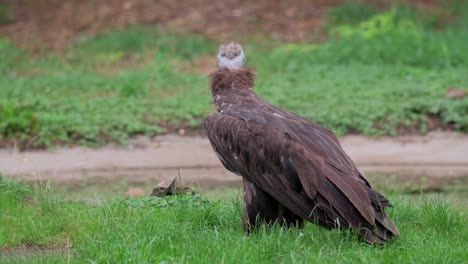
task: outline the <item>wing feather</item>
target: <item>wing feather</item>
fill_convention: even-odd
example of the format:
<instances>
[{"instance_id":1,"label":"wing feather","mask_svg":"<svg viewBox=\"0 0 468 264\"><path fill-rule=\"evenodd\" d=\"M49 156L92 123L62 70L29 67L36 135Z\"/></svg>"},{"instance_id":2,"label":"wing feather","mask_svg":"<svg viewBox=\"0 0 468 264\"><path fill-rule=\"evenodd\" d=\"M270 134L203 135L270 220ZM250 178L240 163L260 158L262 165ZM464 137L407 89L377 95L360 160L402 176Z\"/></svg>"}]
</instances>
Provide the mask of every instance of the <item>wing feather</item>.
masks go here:
<instances>
[{"instance_id":1,"label":"wing feather","mask_svg":"<svg viewBox=\"0 0 468 264\"><path fill-rule=\"evenodd\" d=\"M342 192L353 205L370 224L375 224L375 213L371 204L368 194L364 188L361 182L360 182L354 178L348 177L334 167L326 165L323 168L324 172L329 180Z\"/></svg>"},{"instance_id":2,"label":"wing feather","mask_svg":"<svg viewBox=\"0 0 468 264\"><path fill-rule=\"evenodd\" d=\"M223 163L227 169L247 179L268 193L297 215L326 227L331 228L341 224L358 230L362 237L371 243L384 241L400 233L382 209L390 204L384 197L372 190L365 179L342 149L335 136L329 131L315 124L289 119L276 121L266 114L249 111L224 114L215 113L207 117L204 124L209 139L214 149L222 159ZM288 112L282 112L281 115L288 117Z\"/></svg>"}]
</instances>

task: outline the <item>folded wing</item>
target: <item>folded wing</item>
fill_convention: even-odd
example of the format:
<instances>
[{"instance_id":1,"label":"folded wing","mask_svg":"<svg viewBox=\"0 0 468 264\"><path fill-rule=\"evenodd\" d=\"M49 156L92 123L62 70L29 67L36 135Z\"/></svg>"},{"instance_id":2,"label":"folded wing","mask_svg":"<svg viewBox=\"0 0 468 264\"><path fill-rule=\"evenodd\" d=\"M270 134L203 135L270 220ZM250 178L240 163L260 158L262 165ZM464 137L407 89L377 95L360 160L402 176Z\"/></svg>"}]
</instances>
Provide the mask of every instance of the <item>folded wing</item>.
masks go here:
<instances>
[{"instance_id":1,"label":"folded wing","mask_svg":"<svg viewBox=\"0 0 468 264\"><path fill-rule=\"evenodd\" d=\"M250 112L248 113L212 114L205 119L205 127L210 142L222 163L228 170L244 177L268 193L293 212L303 218L327 228L335 228L339 227L355 229L368 243L381 243L389 240L395 235L399 235L398 230L383 210L391 205L387 199L373 190L354 164L344 152L333 133L313 123L284 112L279 115Z\"/></svg>"}]
</instances>

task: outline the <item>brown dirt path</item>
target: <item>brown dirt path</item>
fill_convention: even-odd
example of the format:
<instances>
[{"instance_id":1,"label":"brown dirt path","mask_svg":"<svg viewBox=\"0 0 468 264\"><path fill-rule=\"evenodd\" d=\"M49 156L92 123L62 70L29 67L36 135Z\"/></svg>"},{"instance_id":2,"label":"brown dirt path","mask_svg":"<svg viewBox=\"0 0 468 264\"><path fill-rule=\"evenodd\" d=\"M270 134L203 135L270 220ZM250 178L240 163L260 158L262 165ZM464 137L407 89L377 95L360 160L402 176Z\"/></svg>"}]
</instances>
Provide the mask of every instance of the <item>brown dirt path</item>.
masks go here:
<instances>
[{"instance_id":1,"label":"brown dirt path","mask_svg":"<svg viewBox=\"0 0 468 264\"><path fill-rule=\"evenodd\" d=\"M214 186L225 185L239 182L240 178L226 171L220 164L207 139L202 137L186 137L167 135L150 139L142 137L132 140L127 147L109 146L99 149L77 148L70 149L63 148L47 151L19 152L13 149L0 149L0 174L7 175L27 180L41 180L52 179L58 182L64 182L97 178L113 180L124 177L140 182L151 179L160 180L166 177L180 174L185 182ZM456 179L468 177L468 135L451 132L432 132L425 136L407 136L395 138L386 137L377 139L371 139L360 136L347 136L341 139L342 144L346 151L355 161L364 173L394 175L405 178L416 178L424 176L438 182L448 182Z\"/></svg>"}]
</instances>

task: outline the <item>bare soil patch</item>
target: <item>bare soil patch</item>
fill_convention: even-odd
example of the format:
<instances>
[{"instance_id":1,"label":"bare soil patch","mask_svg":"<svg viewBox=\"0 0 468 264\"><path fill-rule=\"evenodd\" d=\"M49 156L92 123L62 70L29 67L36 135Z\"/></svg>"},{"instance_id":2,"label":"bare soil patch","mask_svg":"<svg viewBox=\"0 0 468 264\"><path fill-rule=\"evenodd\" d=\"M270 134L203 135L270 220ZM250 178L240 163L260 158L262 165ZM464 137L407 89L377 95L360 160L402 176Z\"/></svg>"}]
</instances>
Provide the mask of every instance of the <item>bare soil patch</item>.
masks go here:
<instances>
[{"instance_id":1,"label":"bare soil patch","mask_svg":"<svg viewBox=\"0 0 468 264\"><path fill-rule=\"evenodd\" d=\"M20 0L4 0L3 4L9 6L4 10L8 12L0 23L0 33L8 36L16 43L22 47L33 48L52 48L58 50L62 49L72 40L101 33L110 29L123 28L134 25L154 25L167 29L186 32L199 33L222 41L243 38L247 35L260 35L288 41L303 41L311 38L324 39L324 35L322 30L329 9L347 1L341 0L306 0L272 1L265 0L251 1L232 0L218 1L196 0L177 1L165 0L154 1L148 0L102 0L98 1L92 0L71 1L55 0L38 0L34 1ZM435 0L406 1L423 10L429 10L440 3ZM389 1L373 1L363 0L376 5L383 6L388 5Z\"/></svg>"},{"instance_id":2,"label":"bare soil patch","mask_svg":"<svg viewBox=\"0 0 468 264\"><path fill-rule=\"evenodd\" d=\"M286 1L242 1L238 0L218 1L194 0L182 1L114 0L92 1L94 0L74 1L48 0L32 1L18 0L10 2L11 8L11 21L0 27L0 33L6 34L15 42L24 47L35 48L39 45L46 46L56 49L62 49L69 41L85 35L94 35L110 29L122 28L134 25L157 25L167 29L197 33L222 40L226 40L254 33L264 34L271 37L294 41L300 40L319 32L327 12L329 8L343 2L343 0L320 0L306 1L302 0Z\"/></svg>"},{"instance_id":3,"label":"bare soil patch","mask_svg":"<svg viewBox=\"0 0 468 264\"><path fill-rule=\"evenodd\" d=\"M198 188L203 191L215 189L219 187L240 187L241 178L229 172L223 168L205 137L181 136L170 135L153 138L140 137L132 140L127 147L117 146L108 146L100 149L74 148L60 148L44 151L20 152L13 149L0 149L0 173L30 181L54 180L60 184L67 183L71 189L85 189L91 186L123 187L118 192L123 193L131 186L151 188L159 181L174 176L180 177L184 185ZM377 184L388 185L407 185L410 192L415 192L422 189L432 191L443 191L446 186L468 186L468 135L451 132L432 132L424 136L411 135L393 138L387 137L372 139L355 135L343 137L340 141L346 151L364 173L372 176Z\"/></svg>"},{"instance_id":4,"label":"bare soil patch","mask_svg":"<svg viewBox=\"0 0 468 264\"><path fill-rule=\"evenodd\" d=\"M0 249L0 260L10 260L17 261L35 257L39 255L53 255L57 256L61 255L65 257L70 256L71 252L72 245L70 241L67 241L62 244L56 247L40 246L41 245L26 244L16 247L5 247Z\"/></svg>"}]
</instances>

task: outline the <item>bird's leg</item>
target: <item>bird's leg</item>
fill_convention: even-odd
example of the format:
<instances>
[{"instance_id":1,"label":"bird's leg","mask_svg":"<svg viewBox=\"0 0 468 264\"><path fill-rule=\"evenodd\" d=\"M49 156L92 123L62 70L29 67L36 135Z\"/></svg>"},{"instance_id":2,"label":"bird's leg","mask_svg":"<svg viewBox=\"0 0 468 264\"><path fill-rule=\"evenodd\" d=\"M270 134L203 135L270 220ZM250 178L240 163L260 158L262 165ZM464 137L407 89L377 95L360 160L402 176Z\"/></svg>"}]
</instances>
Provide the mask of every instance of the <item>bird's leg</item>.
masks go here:
<instances>
[{"instance_id":1,"label":"bird's leg","mask_svg":"<svg viewBox=\"0 0 468 264\"><path fill-rule=\"evenodd\" d=\"M294 227L301 228L301 230L304 226L304 219L294 213L283 205L279 203L278 204L278 208L279 206L278 213L278 220L281 225L289 227L289 228Z\"/></svg>"},{"instance_id":2,"label":"bird's leg","mask_svg":"<svg viewBox=\"0 0 468 264\"><path fill-rule=\"evenodd\" d=\"M274 198L251 182L244 178L243 180L244 186L244 203L243 222L244 232L250 232L257 228L261 223L270 224L274 224L277 219L278 215L278 207L277 202Z\"/></svg>"},{"instance_id":3,"label":"bird's leg","mask_svg":"<svg viewBox=\"0 0 468 264\"><path fill-rule=\"evenodd\" d=\"M244 181L244 203L243 222L244 232L251 232L261 224L266 224L270 225L276 223L290 227L296 226L301 227L303 226L303 220L298 216L282 205L270 195L245 178Z\"/></svg>"}]
</instances>

